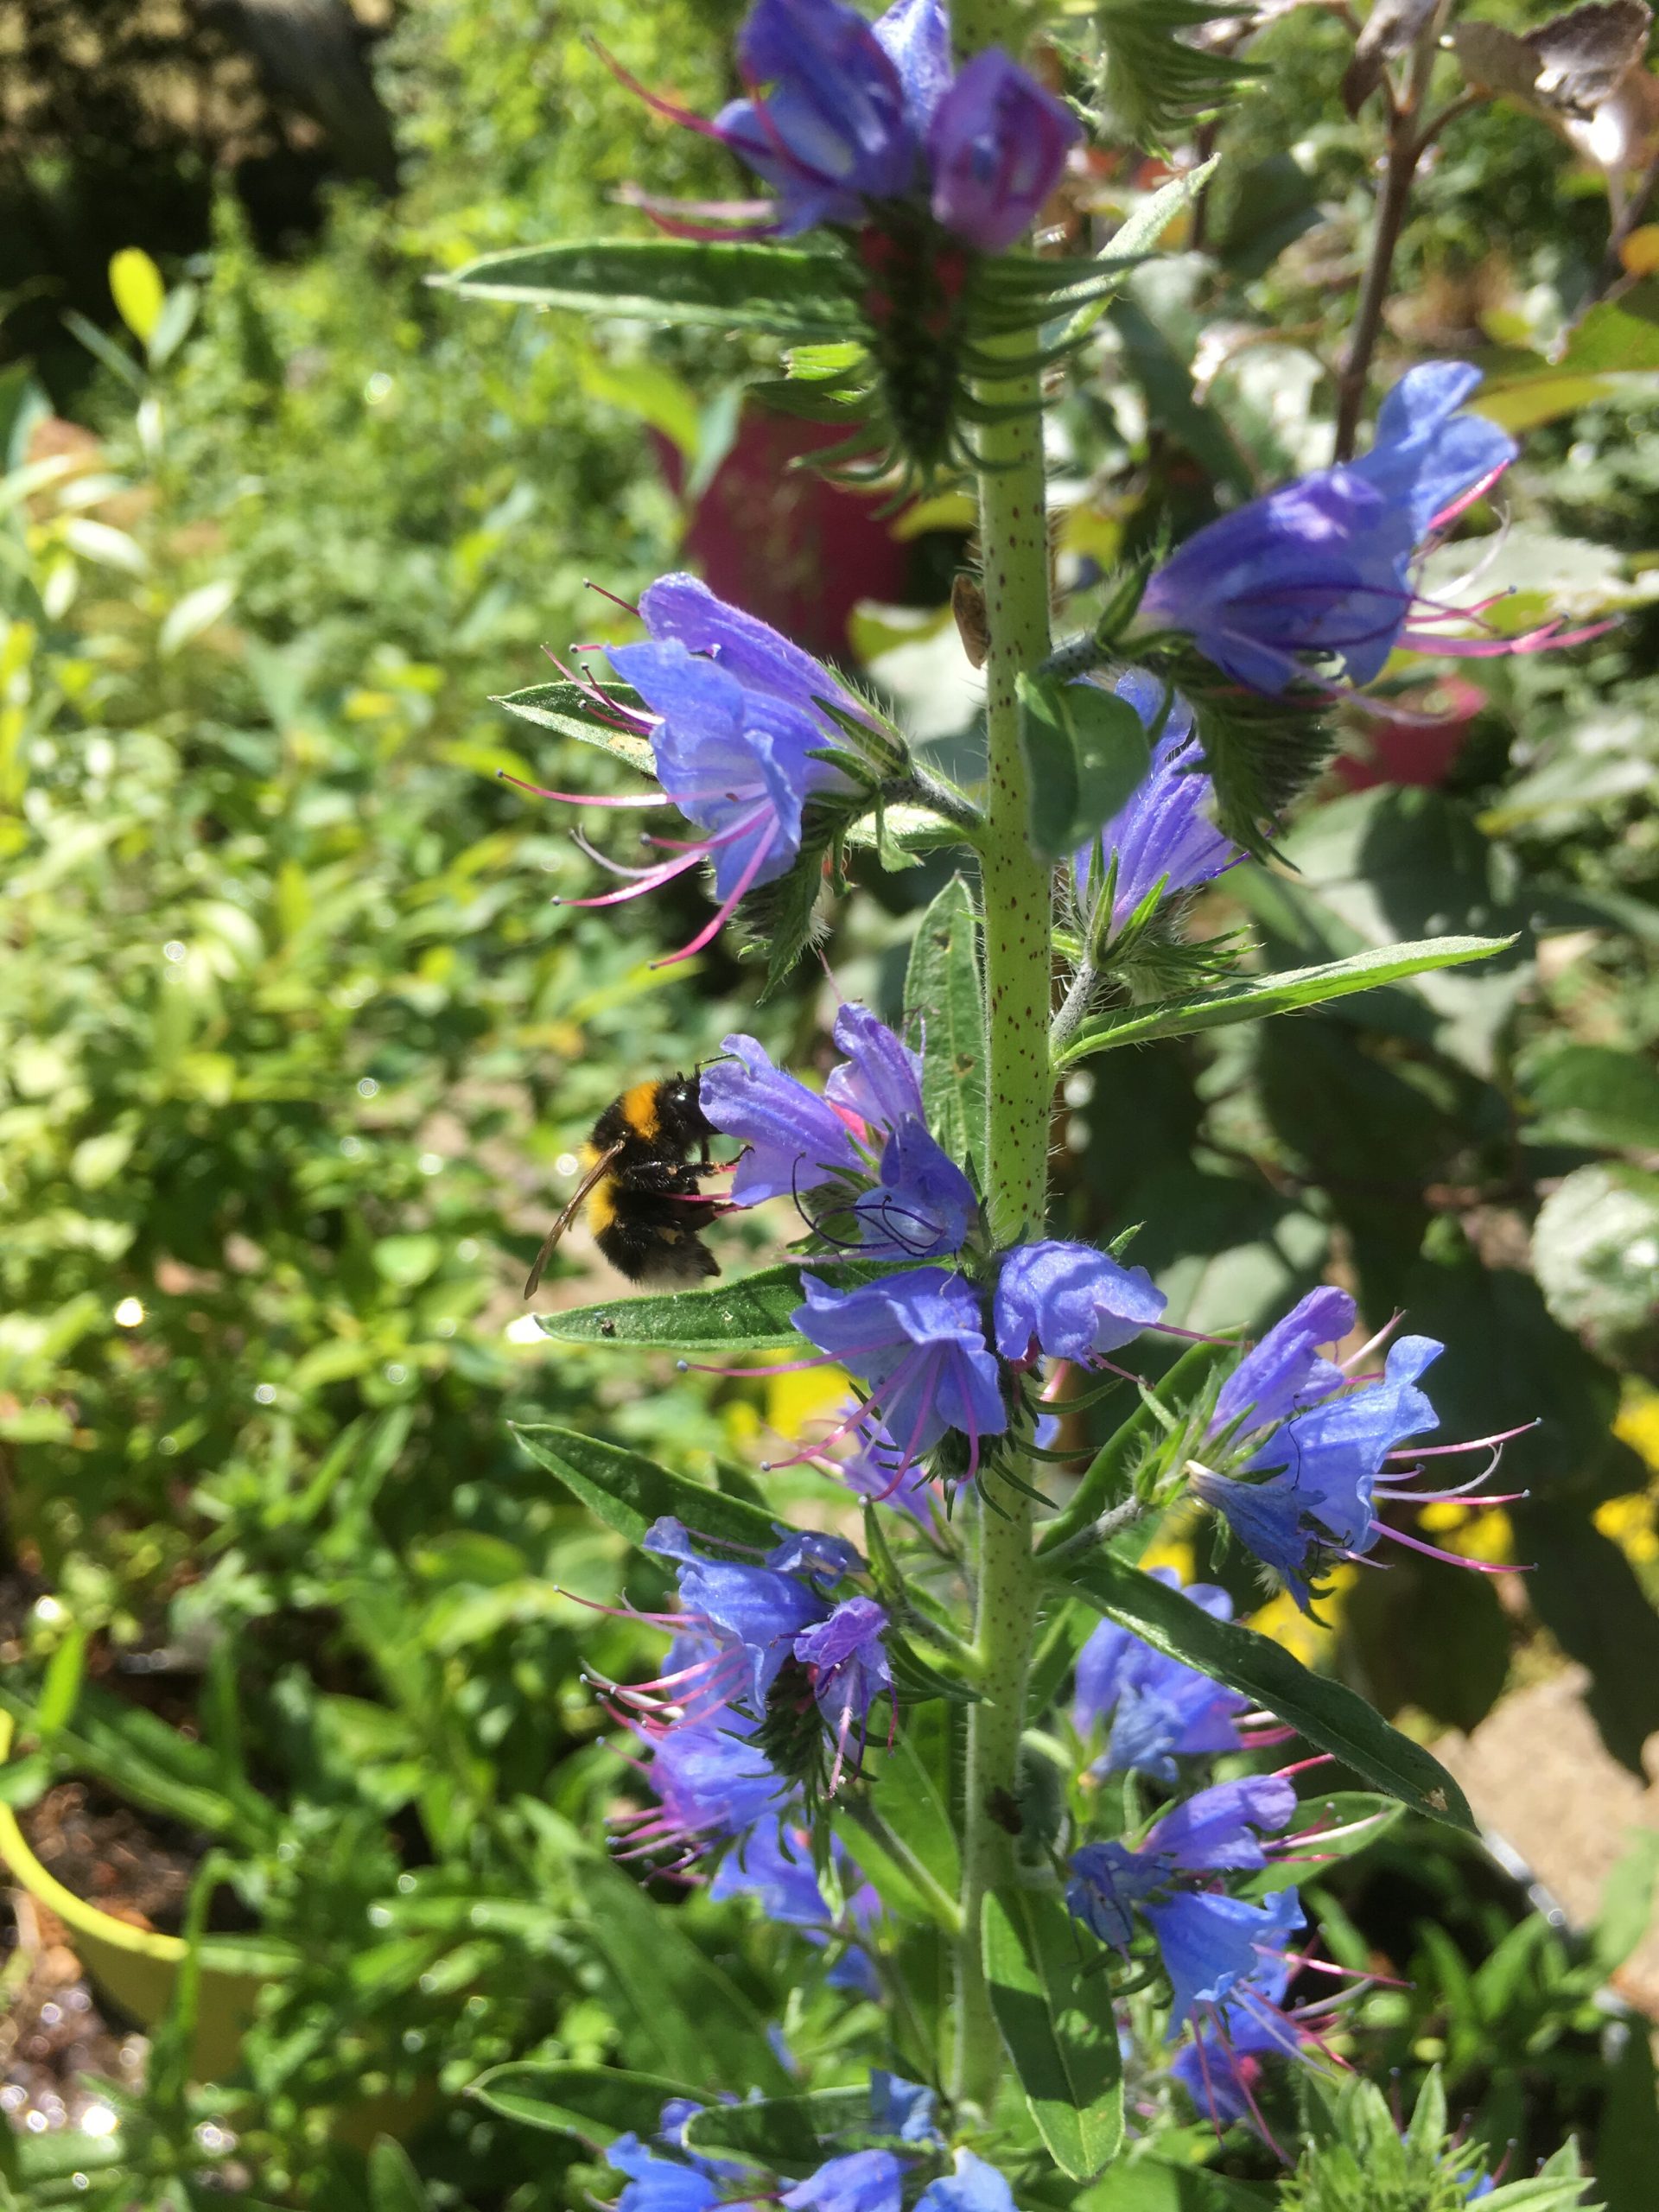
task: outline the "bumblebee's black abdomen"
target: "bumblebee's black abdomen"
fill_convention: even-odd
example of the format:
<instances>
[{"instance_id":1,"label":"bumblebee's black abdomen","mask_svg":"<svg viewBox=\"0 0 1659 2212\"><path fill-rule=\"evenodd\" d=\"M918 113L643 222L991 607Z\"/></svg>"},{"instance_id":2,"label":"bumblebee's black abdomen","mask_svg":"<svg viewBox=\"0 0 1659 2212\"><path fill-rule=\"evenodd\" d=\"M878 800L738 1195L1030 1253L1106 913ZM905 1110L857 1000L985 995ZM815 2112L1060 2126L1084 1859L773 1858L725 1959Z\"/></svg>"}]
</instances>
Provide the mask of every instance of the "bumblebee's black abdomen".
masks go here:
<instances>
[{"instance_id":1,"label":"bumblebee's black abdomen","mask_svg":"<svg viewBox=\"0 0 1659 2212\"><path fill-rule=\"evenodd\" d=\"M590 1216L597 1246L608 1262L633 1281L691 1281L719 1272L719 1262L702 1242L700 1233L718 1214L715 1201L701 1197L602 1185L595 1192Z\"/></svg>"}]
</instances>

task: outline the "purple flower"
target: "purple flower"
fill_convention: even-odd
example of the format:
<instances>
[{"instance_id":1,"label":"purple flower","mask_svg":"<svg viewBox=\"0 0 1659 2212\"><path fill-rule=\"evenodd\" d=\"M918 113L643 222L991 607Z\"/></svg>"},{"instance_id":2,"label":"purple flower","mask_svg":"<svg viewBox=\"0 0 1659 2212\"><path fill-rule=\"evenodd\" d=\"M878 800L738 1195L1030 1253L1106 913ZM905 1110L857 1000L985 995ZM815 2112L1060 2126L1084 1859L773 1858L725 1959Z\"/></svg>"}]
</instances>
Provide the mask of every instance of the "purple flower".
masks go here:
<instances>
[{"instance_id":1,"label":"purple flower","mask_svg":"<svg viewBox=\"0 0 1659 2212\"><path fill-rule=\"evenodd\" d=\"M1376 1482L1392 1452L1406 1440L1439 1426L1432 1403L1416 1382L1444 1347L1426 1338L1404 1338L1390 1349L1382 1381L1327 1396L1279 1427L1230 1475L1194 1465L1192 1493L1222 1516L1244 1546L1281 1576L1303 1610L1312 1610L1311 1584L1331 1557L1362 1557L1384 1532L1418 1548L1428 1548L1384 1527L1376 1517ZM1395 1490L1380 1495L1422 1499L1440 1495ZM1302 1404L1318 1382L1308 1381L1292 1401ZM1274 1402L1284 1402L1287 1385L1280 1379ZM1246 1413L1247 1437L1255 1425L1254 1414Z\"/></svg>"},{"instance_id":2,"label":"purple flower","mask_svg":"<svg viewBox=\"0 0 1659 2212\"><path fill-rule=\"evenodd\" d=\"M889 2151L868 2149L832 2158L780 2197L788 2212L900 2212L902 2185L907 2163Z\"/></svg>"},{"instance_id":3,"label":"purple flower","mask_svg":"<svg viewBox=\"0 0 1659 2212\"><path fill-rule=\"evenodd\" d=\"M1002 1433L1007 1424L995 1361L986 1345L979 1301L961 1276L925 1267L842 1291L807 1274L801 1278L807 1301L791 1316L796 1329L873 1389L865 1420L879 1420L900 1448L902 1466L909 1466L952 1430L967 1434L970 1445L969 1475L976 1469L981 1439Z\"/></svg>"},{"instance_id":4,"label":"purple flower","mask_svg":"<svg viewBox=\"0 0 1659 2212\"><path fill-rule=\"evenodd\" d=\"M731 1203L741 1207L811 1192L838 1175L857 1173L861 1162L848 1125L823 1096L775 1066L763 1046L751 1036L735 1033L722 1039L721 1051L728 1056L702 1071L698 1096L705 1115L717 1132L743 1141L747 1147L738 1160L729 1193Z\"/></svg>"},{"instance_id":5,"label":"purple flower","mask_svg":"<svg viewBox=\"0 0 1659 2212\"><path fill-rule=\"evenodd\" d=\"M900 0L873 25L841 0L758 0L738 36L738 63L751 95L731 103L709 124L658 101L664 111L723 140L779 195L776 217L710 235L794 235L821 224L850 227L892 221L899 203L928 206L941 228L982 252L1002 251L1027 228L1058 181L1080 129L1069 110L998 48L982 53L952 78L949 21L941 0Z\"/></svg>"},{"instance_id":6,"label":"purple flower","mask_svg":"<svg viewBox=\"0 0 1659 2212\"><path fill-rule=\"evenodd\" d=\"M1255 2085L1262 2074L1261 2058L1272 2053L1297 2057L1302 2054L1305 2041L1294 2014L1283 2010L1292 1969L1281 1958L1258 1958L1254 1970L1240 1977L1221 2005L1205 2007L1193 2024L1192 2036L1172 2061L1169 2070L1219 2133L1249 2115L1256 2116Z\"/></svg>"},{"instance_id":7,"label":"purple flower","mask_svg":"<svg viewBox=\"0 0 1659 2212\"><path fill-rule=\"evenodd\" d=\"M795 1637L792 1654L807 1669L819 1710L836 1739L836 1753L829 1788L834 1793L853 1728L865 1729L871 1703L879 1694L892 1694L892 1680L884 1638L889 1623L884 1608L868 1597L855 1596L841 1602L826 1620Z\"/></svg>"},{"instance_id":8,"label":"purple flower","mask_svg":"<svg viewBox=\"0 0 1659 2212\"><path fill-rule=\"evenodd\" d=\"M1163 1871L1154 1862L1116 1840L1084 1844L1071 1859L1071 1878L1066 1891L1067 1909L1108 1946L1127 1952L1132 1944L1136 1929L1135 1914L1163 1885Z\"/></svg>"},{"instance_id":9,"label":"purple flower","mask_svg":"<svg viewBox=\"0 0 1659 2212\"><path fill-rule=\"evenodd\" d=\"M1177 1781L1176 1757L1237 1751L1243 1743L1236 1721L1250 1702L1242 1694L1161 1654L1126 1629L1102 1620L1084 1646L1077 1663L1072 1718L1079 1733L1087 1736L1109 1713L1112 1726L1105 1753L1091 1770L1098 1775L1137 1770L1173 1788ZM1185 1597L1215 1618L1231 1619L1233 1604L1224 1589L1198 1583L1186 1587ZM1152 1571L1168 1587L1180 1586L1173 1569Z\"/></svg>"},{"instance_id":10,"label":"purple flower","mask_svg":"<svg viewBox=\"0 0 1659 2212\"><path fill-rule=\"evenodd\" d=\"M717 913L671 961L702 950L747 892L786 873L800 852L805 807L815 796L849 794L854 788L837 767L812 755L831 747L846 749L847 737L820 702L865 721L868 715L825 669L765 624L727 604L688 575L661 578L643 594L639 610L650 636L645 642L607 649L613 665L637 690L649 712L622 710L597 690L592 697L610 719L649 737L662 792L704 835L689 843L652 837L646 842L671 848L672 856L642 869L604 862L629 880L616 891L569 903L600 907L641 895L705 861L713 862ZM575 804L628 807L662 804L657 794L600 799L527 786L541 796Z\"/></svg>"},{"instance_id":11,"label":"purple flower","mask_svg":"<svg viewBox=\"0 0 1659 2212\"><path fill-rule=\"evenodd\" d=\"M1152 578L1141 603L1141 615L1152 627L1186 632L1212 664L1239 683L1268 695L1281 692L1312 669L1334 662L1356 687L1371 683L1399 642L1439 651L1459 649L1422 626L1438 616L1414 601L1411 566L1435 524L1516 458L1516 445L1498 426L1459 410L1481 378L1471 365L1441 361L1413 368L1395 385L1381 408L1372 450L1357 461L1313 472L1205 526L1179 547ZM1493 650L1484 639L1463 649Z\"/></svg>"},{"instance_id":12,"label":"purple flower","mask_svg":"<svg viewBox=\"0 0 1659 2212\"><path fill-rule=\"evenodd\" d=\"M1181 1801L1154 1825L1140 1849L1187 1874L1222 1870L1259 1871L1269 1862L1262 1837L1286 1829L1298 1803L1293 1785L1280 1775L1246 1777L1217 1784Z\"/></svg>"},{"instance_id":13,"label":"purple flower","mask_svg":"<svg viewBox=\"0 0 1659 2212\"><path fill-rule=\"evenodd\" d=\"M739 33L736 58L745 82L772 86L766 97L731 102L715 119L714 130L780 197L776 232L786 237L823 223L855 224L862 219L866 200L903 198L916 182L920 152L916 124L898 67L875 30L855 10L834 0L759 0Z\"/></svg>"},{"instance_id":14,"label":"purple flower","mask_svg":"<svg viewBox=\"0 0 1659 2212\"><path fill-rule=\"evenodd\" d=\"M710 1699L744 1698L756 1713L764 1712L766 1697L801 1632L822 1621L830 1611L828 1602L808 1580L768 1566L707 1559L697 1552L683 1524L670 1516L654 1522L644 1541L646 1550L680 1562L681 1630L707 1638L719 1658L702 1680L697 1700L703 1710Z\"/></svg>"},{"instance_id":15,"label":"purple flower","mask_svg":"<svg viewBox=\"0 0 1659 2212\"><path fill-rule=\"evenodd\" d=\"M1109 1946L1128 1952L1141 1917L1155 1938L1173 1991L1172 2037L1197 2003L1217 2003L1258 1958L1282 1949L1288 1931L1304 1923L1294 1891L1286 1890L1260 1906L1198 1885L1224 1871L1258 1871L1268 1865L1271 1848L1262 1839L1286 1827L1296 1806L1295 1792L1283 1777L1268 1776L1217 1785L1178 1804L1154 1825L1137 1847L1116 1840L1086 1844L1072 1855L1066 1897L1067 1908Z\"/></svg>"},{"instance_id":16,"label":"purple flower","mask_svg":"<svg viewBox=\"0 0 1659 2212\"><path fill-rule=\"evenodd\" d=\"M1000 2171L964 2148L954 2152L954 2173L933 2180L918 2200L914 2212L1015 2212L1014 2200L1008 2183Z\"/></svg>"},{"instance_id":17,"label":"purple flower","mask_svg":"<svg viewBox=\"0 0 1659 2212\"><path fill-rule=\"evenodd\" d=\"M809 1221L831 1241L853 1245L865 1256L920 1259L943 1256L959 1249L976 1209L972 1185L931 1135L925 1122L918 1057L862 1005L847 1005L838 1013L833 1034L847 1058L831 1072L822 1096L775 1067L757 1039L736 1033L723 1040L730 1058L715 1064L700 1078L700 1103L713 1128L750 1146L739 1163L730 1197L740 1206L789 1193L798 1199L832 1186L836 1194Z\"/></svg>"},{"instance_id":18,"label":"purple flower","mask_svg":"<svg viewBox=\"0 0 1659 2212\"><path fill-rule=\"evenodd\" d=\"M842 1461L824 1461L857 1495L887 1504L926 1527L934 1518L934 1494L925 1471L914 1464L906 1465L901 1450L879 1420L862 1420L855 1407L847 1409L857 1427L857 1449Z\"/></svg>"},{"instance_id":19,"label":"purple flower","mask_svg":"<svg viewBox=\"0 0 1659 2212\"><path fill-rule=\"evenodd\" d=\"M668 1849L676 1854L672 1867L684 1866L712 1844L740 1839L780 1807L787 1787L761 1751L746 1738L752 1723L729 1712L715 1719L682 1722L659 1732L629 1721L653 1753L645 1777L659 1800L658 1806L620 1817L615 1824L625 1838L624 1858L645 1858Z\"/></svg>"},{"instance_id":20,"label":"purple flower","mask_svg":"<svg viewBox=\"0 0 1659 2212\"><path fill-rule=\"evenodd\" d=\"M994 1316L997 1348L1005 1358L1020 1363L1038 1351L1050 1357L1090 1364L1160 1321L1167 1302L1143 1268L1126 1268L1091 1246L1059 1241L1040 1241L1015 1247L1002 1262L995 1297Z\"/></svg>"},{"instance_id":21,"label":"purple flower","mask_svg":"<svg viewBox=\"0 0 1659 2212\"><path fill-rule=\"evenodd\" d=\"M1000 252L1011 246L1032 223L1064 171L1066 155L1081 133L1071 112L999 48L981 51L966 64L938 108L928 136L932 213L942 226L983 252Z\"/></svg>"},{"instance_id":22,"label":"purple flower","mask_svg":"<svg viewBox=\"0 0 1659 2212\"><path fill-rule=\"evenodd\" d=\"M1212 1434L1246 1414L1252 1430L1273 1423L1315 1403L1344 1384L1344 1371L1319 1353L1320 1344L1335 1345L1352 1330L1357 1314L1353 1300L1344 1291L1324 1286L1306 1294L1287 1317L1274 1325L1246 1355L1221 1388L1211 1427Z\"/></svg>"},{"instance_id":23,"label":"purple flower","mask_svg":"<svg viewBox=\"0 0 1659 2212\"><path fill-rule=\"evenodd\" d=\"M1232 865L1241 849L1210 818L1213 793L1188 703L1141 670L1130 669L1117 679L1112 689L1132 705L1149 732L1163 714L1147 775L1129 800L1075 856L1075 873L1079 899L1085 897L1096 854L1107 871L1112 870L1112 929L1121 929L1155 890L1168 897L1211 881Z\"/></svg>"}]
</instances>

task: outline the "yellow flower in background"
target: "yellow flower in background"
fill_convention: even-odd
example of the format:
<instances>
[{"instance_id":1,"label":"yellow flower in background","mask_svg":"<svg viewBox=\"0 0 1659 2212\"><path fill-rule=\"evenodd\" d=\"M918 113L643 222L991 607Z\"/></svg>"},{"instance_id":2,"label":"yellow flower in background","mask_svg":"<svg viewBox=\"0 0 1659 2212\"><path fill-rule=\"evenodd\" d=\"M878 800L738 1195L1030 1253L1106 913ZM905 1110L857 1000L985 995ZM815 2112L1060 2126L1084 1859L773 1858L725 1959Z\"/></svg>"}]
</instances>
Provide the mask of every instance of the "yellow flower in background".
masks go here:
<instances>
[{"instance_id":1,"label":"yellow flower in background","mask_svg":"<svg viewBox=\"0 0 1659 2212\"><path fill-rule=\"evenodd\" d=\"M846 1371L832 1364L788 1371L785 1364L792 1361L796 1354L787 1347L755 1356L755 1365L779 1364L780 1371L766 1378L762 1406L757 1407L749 1398L736 1399L723 1409L728 1434L734 1446L751 1446L766 1439L802 1442L814 1423L823 1423L824 1433L838 1424L852 1398Z\"/></svg>"},{"instance_id":2,"label":"yellow flower in background","mask_svg":"<svg viewBox=\"0 0 1659 2212\"><path fill-rule=\"evenodd\" d=\"M1281 1592L1245 1618L1244 1624L1281 1645L1304 1665L1314 1669L1329 1663L1334 1647L1344 1595L1357 1580L1359 1570L1351 1565L1338 1565L1331 1571L1318 1605L1324 1619L1319 1622L1303 1614L1288 1592Z\"/></svg>"},{"instance_id":3,"label":"yellow flower in background","mask_svg":"<svg viewBox=\"0 0 1659 2212\"><path fill-rule=\"evenodd\" d=\"M1643 1567L1659 1560L1659 1393L1635 1382L1627 1383L1623 1406L1614 1426L1614 1434L1632 1447L1656 1475L1645 1491L1630 1493L1605 1502L1593 1514L1595 1527L1620 1547L1633 1566Z\"/></svg>"}]
</instances>

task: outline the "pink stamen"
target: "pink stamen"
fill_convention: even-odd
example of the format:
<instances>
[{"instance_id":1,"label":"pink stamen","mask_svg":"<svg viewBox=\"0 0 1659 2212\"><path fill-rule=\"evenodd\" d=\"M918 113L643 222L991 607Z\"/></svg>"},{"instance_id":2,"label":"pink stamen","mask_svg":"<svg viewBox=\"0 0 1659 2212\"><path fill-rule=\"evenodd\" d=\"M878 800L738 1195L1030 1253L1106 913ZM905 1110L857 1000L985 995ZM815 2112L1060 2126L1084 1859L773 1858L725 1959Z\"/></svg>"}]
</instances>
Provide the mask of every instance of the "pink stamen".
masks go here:
<instances>
[{"instance_id":1,"label":"pink stamen","mask_svg":"<svg viewBox=\"0 0 1659 2212\"><path fill-rule=\"evenodd\" d=\"M753 883L766 858L770 847L770 839L757 837L753 854L745 866L734 888L708 922L686 945L675 953L649 963L654 971L683 963L702 950L719 931ZM688 862L670 864L677 871Z\"/></svg>"},{"instance_id":2,"label":"pink stamen","mask_svg":"<svg viewBox=\"0 0 1659 2212\"><path fill-rule=\"evenodd\" d=\"M699 863L703 855L699 850L647 872L638 880L607 893L572 899L558 898L552 901L555 906L589 908L603 907L626 901L644 894L683 874Z\"/></svg>"},{"instance_id":3,"label":"pink stamen","mask_svg":"<svg viewBox=\"0 0 1659 2212\"><path fill-rule=\"evenodd\" d=\"M1383 1522L1373 1521L1372 1529L1408 1548L1440 1561L1491 1575L1533 1571L1530 1566L1483 1561L1465 1554L1459 1554L1425 1542Z\"/></svg>"},{"instance_id":4,"label":"pink stamen","mask_svg":"<svg viewBox=\"0 0 1659 2212\"><path fill-rule=\"evenodd\" d=\"M641 619L639 607L636 604L626 601L606 588L597 584L590 578L583 577L583 588L607 600L637 619Z\"/></svg>"},{"instance_id":5,"label":"pink stamen","mask_svg":"<svg viewBox=\"0 0 1659 2212\"><path fill-rule=\"evenodd\" d=\"M1429 526L1431 533L1442 533L1448 524L1487 495L1511 464L1507 460L1499 464L1432 518Z\"/></svg>"},{"instance_id":6,"label":"pink stamen","mask_svg":"<svg viewBox=\"0 0 1659 2212\"><path fill-rule=\"evenodd\" d=\"M664 792L607 797L563 792L534 785L504 770L497 770L498 779L512 785L529 795L560 803L616 809L634 808L658 808L673 804Z\"/></svg>"},{"instance_id":7,"label":"pink stamen","mask_svg":"<svg viewBox=\"0 0 1659 2212\"><path fill-rule=\"evenodd\" d=\"M1452 1456L1502 1445L1540 1426L1541 1417L1535 1418L1507 1431L1456 1444L1434 1446L1408 1446L1389 1455L1390 1459L1421 1459L1437 1456Z\"/></svg>"}]
</instances>

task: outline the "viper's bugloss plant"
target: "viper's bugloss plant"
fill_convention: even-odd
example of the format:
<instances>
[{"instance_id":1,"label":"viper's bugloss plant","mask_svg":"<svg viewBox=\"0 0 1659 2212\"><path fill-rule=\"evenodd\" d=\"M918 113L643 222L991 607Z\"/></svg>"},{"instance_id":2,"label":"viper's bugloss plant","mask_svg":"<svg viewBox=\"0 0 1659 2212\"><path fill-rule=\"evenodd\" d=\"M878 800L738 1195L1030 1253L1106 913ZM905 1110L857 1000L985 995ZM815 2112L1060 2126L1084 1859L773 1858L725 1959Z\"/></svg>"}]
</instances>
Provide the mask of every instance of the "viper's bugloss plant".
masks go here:
<instances>
[{"instance_id":1,"label":"viper's bugloss plant","mask_svg":"<svg viewBox=\"0 0 1659 2212\"><path fill-rule=\"evenodd\" d=\"M924 919L904 1007L839 1004L830 1069L813 1050L798 1074L742 1031L695 1078L727 1198L771 1263L734 1282L552 1317L550 1331L666 1352L735 1382L826 1371L828 1412L713 1488L594 1439L540 1432L537 1455L677 1586L675 1602L638 1617L671 1640L654 1679L598 1686L624 1732L613 1826L629 1864L758 1910L798 1950L789 2090L706 2069L661 2116L642 2108L609 2148L624 2212L780 2202L793 2212L990 2212L1063 2200L1179 2111L1299 2161L1292 2075L1328 2094L1365 2056L1355 2003L1369 1969L1332 1955L1314 1875L1407 1806L1459 1826L1471 1816L1452 1777L1361 1700L1233 1617L1254 1585L1309 1610L1332 1567L1372 1561L1383 1539L1467 1566L1408 1525L1421 1506L1492 1503L1484 1480L1424 1488L1431 1458L1503 1445L1440 1446L1425 1373L1480 1358L1478 1341L1408 1334L1334 1284L1313 1288L1255 1344L1173 1325L1171 1296L1124 1222L1109 1248L1051 1231L1050 1160L1058 1077L1125 1039L1179 1036L1333 998L1372 979L1362 960L1262 977L1244 932L1198 940L1192 902L1272 839L1317 762L1319 713L1376 682L1395 652L1528 650L1564 639L1550 621L1510 639L1419 596L1419 563L1516 457L1510 434L1467 409L1478 372L1447 361L1408 369L1383 400L1368 451L1247 500L1113 582L1079 634L1056 652L1044 403L1135 257L1148 255L1204 178L1179 176L1128 238L1090 240L1060 197L1090 89L1029 12L982 0L950 25L938 0L903 0L874 23L840 0L760 0L736 37L740 96L699 128L736 155L772 197L690 211L645 202L676 237L523 262L516 293L569 306L608 264L666 316L720 321L792 342L785 396L849 427L848 453L868 453L874 391L889 489L952 468L974 518L963 632L986 664L982 763L951 785L854 683L683 575L642 595L645 641L607 644L611 675L560 692L557 725L630 753L696 831L607 898L627 898L707 863L718 906L686 954L732 918L767 938L772 976L808 942L824 884L954 847L964 867ZM1138 1564L1146 1541L1205 1526L1230 1588ZM1500 949L1459 939L1400 950L1386 981ZM826 1478L797 1528L785 1518L784 1468Z\"/></svg>"}]
</instances>

